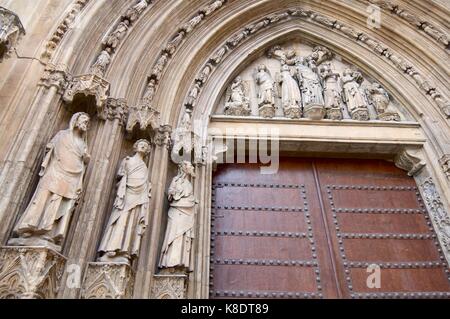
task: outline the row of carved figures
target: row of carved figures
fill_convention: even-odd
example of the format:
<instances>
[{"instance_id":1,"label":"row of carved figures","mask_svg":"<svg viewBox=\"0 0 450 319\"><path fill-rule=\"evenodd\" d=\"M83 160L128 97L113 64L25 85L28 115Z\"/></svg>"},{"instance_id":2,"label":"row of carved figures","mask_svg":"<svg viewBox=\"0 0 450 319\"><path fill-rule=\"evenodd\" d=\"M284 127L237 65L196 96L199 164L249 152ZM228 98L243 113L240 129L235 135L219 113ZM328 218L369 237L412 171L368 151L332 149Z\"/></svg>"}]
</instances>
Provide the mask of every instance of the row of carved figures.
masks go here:
<instances>
[{"instance_id":1,"label":"row of carved figures","mask_svg":"<svg viewBox=\"0 0 450 319\"><path fill-rule=\"evenodd\" d=\"M48 247L60 252L68 231L72 214L83 192L84 176L90 159L87 142L87 132L89 128L90 118L88 114L80 112L73 115L68 129L59 131L47 145L46 152L39 175L40 180L28 206L14 227L12 238L7 243L11 246L41 246ZM122 160L117 175L118 180L116 198L98 250L98 261L131 264L139 255L141 241L148 223L151 186L147 164L145 159L150 154L152 147L149 141L142 139L134 143L134 154ZM182 161L178 166L178 173L172 181L168 190L169 207L167 229L160 260L159 268L188 268L191 244L193 236L195 201L191 179L194 175L194 167L189 161Z\"/></svg>"},{"instance_id":2,"label":"row of carved figures","mask_svg":"<svg viewBox=\"0 0 450 319\"><path fill-rule=\"evenodd\" d=\"M276 100L280 97L284 116L288 118L299 118L303 117L315 120L327 119L340 120L344 118L343 110L347 111L352 119L356 120L365 121L370 119L369 105L373 106L377 114L377 119L387 121L400 121L399 114L390 110L390 98L385 89L376 82L365 87L361 85L364 80L360 72L346 67L342 75L334 71L330 60L332 55L328 49L323 47L315 47L312 54L306 57L297 57L295 50L284 50L278 45L269 50L268 57L278 59L281 63L281 69L274 79L266 65L262 64L255 71L254 79L257 89L257 99L259 115L268 118L274 117L276 113ZM227 91L224 111L225 115L238 116L250 116L251 112L248 84L238 76L233 82Z\"/></svg>"}]
</instances>

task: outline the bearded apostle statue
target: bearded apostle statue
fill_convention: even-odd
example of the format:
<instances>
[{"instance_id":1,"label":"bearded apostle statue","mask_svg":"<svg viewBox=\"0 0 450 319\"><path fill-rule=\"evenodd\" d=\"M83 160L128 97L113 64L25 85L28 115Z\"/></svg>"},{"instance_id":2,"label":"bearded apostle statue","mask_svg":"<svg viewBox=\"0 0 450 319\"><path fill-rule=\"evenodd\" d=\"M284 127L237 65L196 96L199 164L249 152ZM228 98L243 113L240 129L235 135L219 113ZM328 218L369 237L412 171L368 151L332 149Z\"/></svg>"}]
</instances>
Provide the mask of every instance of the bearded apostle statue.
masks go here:
<instances>
[{"instance_id":1,"label":"bearded apostle statue","mask_svg":"<svg viewBox=\"0 0 450 319\"><path fill-rule=\"evenodd\" d=\"M43 161L39 175L41 178L31 201L13 230L13 238L9 240L8 245L31 246L45 246L60 251L68 230L72 214L83 189L83 179L90 156L87 149L87 132L90 120L88 114L79 112L73 115L68 129L58 132L47 145L47 152Z\"/></svg>"},{"instance_id":2,"label":"bearded apostle statue","mask_svg":"<svg viewBox=\"0 0 450 319\"><path fill-rule=\"evenodd\" d=\"M182 268L183 270L190 269L190 258L192 242L194 237L195 207L197 202L194 197L193 186L190 179L195 177L194 168L192 164L187 161L183 161L178 166L178 174L172 181L168 190L168 197L170 204L168 215L168 221L159 264L159 268Z\"/></svg>"},{"instance_id":3,"label":"bearded apostle statue","mask_svg":"<svg viewBox=\"0 0 450 319\"><path fill-rule=\"evenodd\" d=\"M148 224L149 204L151 185L148 179L148 170L145 159L151 150L151 144L146 140L138 140L134 145L135 154L124 159L121 164L118 173L119 180L117 193L113 209L106 227L100 246L98 250L100 255L99 261L104 262L118 262L130 264L139 255L141 240Z\"/></svg>"}]
</instances>

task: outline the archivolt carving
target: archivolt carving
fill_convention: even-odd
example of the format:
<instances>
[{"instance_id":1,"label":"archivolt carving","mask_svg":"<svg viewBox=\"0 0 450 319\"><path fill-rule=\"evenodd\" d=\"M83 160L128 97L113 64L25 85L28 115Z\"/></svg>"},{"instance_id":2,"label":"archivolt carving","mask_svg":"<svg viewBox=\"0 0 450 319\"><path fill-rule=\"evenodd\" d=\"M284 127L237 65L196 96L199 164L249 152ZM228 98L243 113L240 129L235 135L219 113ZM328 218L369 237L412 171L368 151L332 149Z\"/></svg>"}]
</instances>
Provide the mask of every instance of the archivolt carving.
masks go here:
<instances>
[{"instance_id":1,"label":"archivolt carving","mask_svg":"<svg viewBox=\"0 0 450 319\"><path fill-rule=\"evenodd\" d=\"M448 37L446 34L428 22L416 16L407 10L401 7L397 4L392 1L386 0L368 0L369 3L380 6L382 8L387 10L391 13L396 15L403 19L409 23L413 26L418 28L447 48L449 44Z\"/></svg>"},{"instance_id":2,"label":"archivolt carving","mask_svg":"<svg viewBox=\"0 0 450 319\"><path fill-rule=\"evenodd\" d=\"M33 248L5 247L0 249L0 299L51 299L56 297L66 260L60 255L52 251L45 248Z\"/></svg>"},{"instance_id":3,"label":"archivolt carving","mask_svg":"<svg viewBox=\"0 0 450 319\"><path fill-rule=\"evenodd\" d=\"M412 77L416 84L421 89L435 101L441 111L446 117L450 117L450 101L432 84L408 61L398 55L389 47L364 33L336 20L317 13L311 10L306 10L299 8L293 8L286 11L270 15L251 24L237 32L231 37L225 41L226 50L224 49L220 61L223 61L237 46L247 39L253 34L276 23L297 18L311 20L327 27L341 32L346 36L355 40L358 44L368 46L376 53L382 56L402 71ZM208 79L202 76L206 68L209 68L208 77L215 67L220 63L211 63L211 57L207 62L195 80L202 78L200 91ZM191 96L188 104L187 97L184 105L193 105ZM396 120L398 117L390 115L383 118Z\"/></svg>"},{"instance_id":4,"label":"archivolt carving","mask_svg":"<svg viewBox=\"0 0 450 319\"><path fill-rule=\"evenodd\" d=\"M446 177L450 179L450 154L446 154L442 156L439 161L440 164Z\"/></svg>"},{"instance_id":5,"label":"archivolt carving","mask_svg":"<svg viewBox=\"0 0 450 319\"><path fill-rule=\"evenodd\" d=\"M72 7L70 11L63 20L58 26L56 30L52 35L50 39L47 43L44 51L41 55L41 59L50 59L55 51L59 43L60 43L64 36L71 27L76 18L87 4L91 0L76 0Z\"/></svg>"}]
</instances>

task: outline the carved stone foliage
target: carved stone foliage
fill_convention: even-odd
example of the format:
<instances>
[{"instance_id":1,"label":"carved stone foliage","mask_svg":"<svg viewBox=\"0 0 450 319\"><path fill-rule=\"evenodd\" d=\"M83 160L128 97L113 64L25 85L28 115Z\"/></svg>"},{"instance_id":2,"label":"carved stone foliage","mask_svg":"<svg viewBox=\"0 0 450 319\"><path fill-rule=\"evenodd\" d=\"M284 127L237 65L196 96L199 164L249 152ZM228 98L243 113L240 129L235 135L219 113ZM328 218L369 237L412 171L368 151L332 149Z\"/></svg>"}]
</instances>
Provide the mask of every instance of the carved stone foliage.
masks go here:
<instances>
[{"instance_id":1,"label":"carved stone foliage","mask_svg":"<svg viewBox=\"0 0 450 319\"><path fill-rule=\"evenodd\" d=\"M32 247L2 247L0 250L0 299L52 299L56 298L61 282L62 275L65 267L66 259L61 255L52 250L46 248Z\"/></svg>"},{"instance_id":2,"label":"carved stone foliage","mask_svg":"<svg viewBox=\"0 0 450 319\"><path fill-rule=\"evenodd\" d=\"M64 65L55 65L49 63L46 67L43 75L40 80L39 85L47 88L56 87L58 94L63 95L67 86L68 82L71 78L67 71L67 67Z\"/></svg>"},{"instance_id":3,"label":"carved stone foliage","mask_svg":"<svg viewBox=\"0 0 450 319\"><path fill-rule=\"evenodd\" d=\"M125 263L108 263L97 262L93 263L88 263L85 276L83 283L81 295L81 299L129 299L132 297L132 293L134 282L134 275L130 266Z\"/></svg>"},{"instance_id":4,"label":"carved stone foliage","mask_svg":"<svg viewBox=\"0 0 450 319\"><path fill-rule=\"evenodd\" d=\"M450 179L450 154L446 154L442 156L439 161L440 164L446 177Z\"/></svg>"},{"instance_id":5,"label":"carved stone foliage","mask_svg":"<svg viewBox=\"0 0 450 319\"><path fill-rule=\"evenodd\" d=\"M409 176L413 176L420 172L425 165L425 161L422 157L420 150L410 149L405 149L396 155L394 162L396 166L403 170L407 171Z\"/></svg>"},{"instance_id":6,"label":"carved stone foliage","mask_svg":"<svg viewBox=\"0 0 450 319\"><path fill-rule=\"evenodd\" d=\"M423 196L430 215L434 223L438 235L444 250L447 260L450 260L450 217L447 210L445 205L442 201L435 184L430 176L426 181L422 183L421 187Z\"/></svg>"},{"instance_id":7,"label":"carved stone foliage","mask_svg":"<svg viewBox=\"0 0 450 319\"><path fill-rule=\"evenodd\" d=\"M154 276L153 286L151 292L151 298L156 299L187 299L186 290L186 284L187 276L184 274L169 274L159 274Z\"/></svg>"},{"instance_id":8,"label":"carved stone foliage","mask_svg":"<svg viewBox=\"0 0 450 319\"><path fill-rule=\"evenodd\" d=\"M127 116L128 112L128 108L127 103L125 99L122 99L108 98L105 106L101 111L101 113L99 113L99 118L105 120L115 120L115 119L119 120L120 125L124 126L126 123Z\"/></svg>"},{"instance_id":9,"label":"carved stone foliage","mask_svg":"<svg viewBox=\"0 0 450 319\"><path fill-rule=\"evenodd\" d=\"M82 10L90 0L76 0L68 14L64 18L53 33L46 45L45 51L41 54L41 58L47 60L51 58L57 47L66 33L73 27L73 24L76 18Z\"/></svg>"},{"instance_id":10,"label":"carved stone foliage","mask_svg":"<svg viewBox=\"0 0 450 319\"><path fill-rule=\"evenodd\" d=\"M324 119L335 120L350 119L360 121L376 120L385 121L400 121L402 118L399 111L401 107L394 101L390 97L386 90L379 84L368 80L354 67L343 62L328 49L322 46L310 47L309 45L297 42L274 46L268 49L266 57L261 57L254 61L242 71L240 75L230 84L215 113L230 116L258 116L267 118L280 117L293 119L302 117L314 120L320 120ZM186 105L195 105L195 99L192 95ZM407 113L403 110L402 115L409 117ZM245 82L250 85L244 86ZM235 105L239 106L236 111Z\"/></svg>"},{"instance_id":11,"label":"carved stone foliage","mask_svg":"<svg viewBox=\"0 0 450 319\"><path fill-rule=\"evenodd\" d=\"M13 12L3 7L0 7L0 63L5 58L10 56L11 53L17 45L21 37L25 34L25 30L18 16Z\"/></svg>"},{"instance_id":12,"label":"carved stone foliage","mask_svg":"<svg viewBox=\"0 0 450 319\"><path fill-rule=\"evenodd\" d=\"M77 96L89 97L93 97L95 100L95 104L98 114L105 114L106 111L104 110L108 98L110 86L109 82L104 79L96 74L86 74L84 75L74 76L67 86L67 87L63 96L63 100L68 104L72 103Z\"/></svg>"}]
</instances>

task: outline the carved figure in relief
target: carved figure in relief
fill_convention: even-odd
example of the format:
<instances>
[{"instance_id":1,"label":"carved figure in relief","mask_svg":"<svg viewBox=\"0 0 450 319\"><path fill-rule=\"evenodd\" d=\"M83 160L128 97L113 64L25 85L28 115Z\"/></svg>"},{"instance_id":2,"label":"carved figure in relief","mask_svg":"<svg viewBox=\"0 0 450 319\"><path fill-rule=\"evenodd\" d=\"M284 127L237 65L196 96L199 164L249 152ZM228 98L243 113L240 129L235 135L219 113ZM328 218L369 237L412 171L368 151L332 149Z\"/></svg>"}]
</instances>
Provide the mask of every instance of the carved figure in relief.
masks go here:
<instances>
[{"instance_id":1,"label":"carved figure in relief","mask_svg":"<svg viewBox=\"0 0 450 319\"><path fill-rule=\"evenodd\" d=\"M207 17L209 15L220 8L221 7L222 7L224 0L216 0L205 8L204 13Z\"/></svg>"},{"instance_id":2,"label":"carved figure in relief","mask_svg":"<svg viewBox=\"0 0 450 319\"><path fill-rule=\"evenodd\" d=\"M188 33L191 32L195 27L197 25L202 21L205 16L205 14L203 13L201 13L194 17L188 22L186 24L183 28L187 34Z\"/></svg>"},{"instance_id":3,"label":"carved figure in relief","mask_svg":"<svg viewBox=\"0 0 450 319\"><path fill-rule=\"evenodd\" d=\"M230 38L227 42L227 44L233 47L237 46L249 33L249 31L247 30L243 30L245 31L239 32L237 33Z\"/></svg>"},{"instance_id":4,"label":"carved figure in relief","mask_svg":"<svg viewBox=\"0 0 450 319\"><path fill-rule=\"evenodd\" d=\"M155 79L150 79L143 97L143 101L148 104L151 104L152 100L153 101L156 90L156 83Z\"/></svg>"},{"instance_id":5,"label":"carved figure in relief","mask_svg":"<svg viewBox=\"0 0 450 319\"><path fill-rule=\"evenodd\" d=\"M336 120L342 120L343 116L341 108L342 101L342 97L341 93L342 89L340 83L340 75L332 70L332 66L330 62L322 64L320 68L320 72L322 79L324 91L324 100L326 112L326 118Z\"/></svg>"},{"instance_id":6,"label":"carved figure in relief","mask_svg":"<svg viewBox=\"0 0 450 319\"><path fill-rule=\"evenodd\" d=\"M190 258L192 242L194 238L195 206L197 202L194 196L193 187L191 182L191 178L195 178L194 166L189 161L183 161L178 166L178 174L173 179L168 190L168 198L170 207L168 213L168 220L167 227L161 253L159 264L159 268L176 268L191 269L190 264Z\"/></svg>"},{"instance_id":7,"label":"carved figure in relief","mask_svg":"<svg viewBox=\"0 0 450 319\"><path fill-rule=\"evenodd\" d=\"M186 105L190 106L191 108L195 107L198 96L201 88L200 83L197 81L195 81L194 85L190 91L187 100Z\"/></svg>"},{"instance_id":8,"label":"carved figure in relief","mask_svg":"<svg viewBox=\"0 0 450 319\"><path fill-rule=\"evenodd\" d=\"M98 261L107 262L118 262L131 263L131 261L139 256L141 240L148 224L149 204L151 185L148 179L149 174L145 159L151 150L151 144L146 140L138 140L134 145L135 154L131 157L127 157L122 161L117 175L119 180L116 198L114 204L113 210L110 217L98 251L101 255Z\"/></svg>"},{"instance_id":9,"label":"carved figure in relief","mask_svg":"<svg viewBox=\"0 0 450 319\"><path fill-rule=\"evenodd\" d=\"M173 55L179 45L183 40L185 36L185 31L181 30L181 31L177 33L167 45L166 47L166 51L170 53L169 54Z\"/></svg>"},{"instance_id":10,"label":"carved figure in relief","mask_svg":"<svg viewBox=\"0 0 450 319\"><path fill-rule=\"evenodd\" d=\"M148 6L147 0L139 0L135 5L128 10L127 11L125 15L127 17L133 22L137 20L138 19L140 15Z\"/></svg>"},{"instance_id":11,"label":"carved figure in relief","mask_svg":"<svg viewBox=\"0 0 450 319\"><path fill-rule=\"evenodd\" d=\"M398 113L394 112L390 109L390 99L388 94L384 88L378 83L373 83L367 87L368 96L370 101L374 107L378 115L378 119L388 121L399 121L400 117Z\"/></svg>"},{"instance_id":12,"label":"carved figure in relief","mask_svg":"<svg viewBox=\"0 0 450 319\"><path fill-rule=\"evenodd\" d=\"M226 115L239 116L243 116L250 115L251 111L250 106L248 95L248 88L242 80L242 78L238 76L233 82L230 87L227 91L226 95L224 113Z\"/></svg>"},{"instance_id":13,"label":"carved figure in relief","mask_svg":"<svg viewBox=\"0 0 450 319\"><path fill-rule=\"evenodd\" d=\"M324 118L325 114L323 90L319 76L317 73L317 68L314 59L310 58L306 59L300 57L296 62L296 73L299 84L301 88L304 112L305 117L315 120L319 120Z\"/></svg>"},{"instance_id":14,"label":"carved figure in relief","mask_svg":"<svg viewBox=\"0 0 450 319\"><path fill-rule=\"evenodd\" d=\"M344 70L342 79L343 85L343 95L352 119L357 120L369 120L369 114L365 95L360 86L363 81L363 78L360 72L352 70L348 68Z\"/></svg>"},{"instance_id":15,"label":"carved figure in relief","mask_svg":"<svg viewBox=\"0 0 450 319\"><path fill-rule=\"evenodd\" d=\"M252 34L256 33L256 32L270 24L270 20L268 19L264 19L260 21L254 24L253 24L246 29Z\"/></svg>"},{"instance_id":16,"label":"carved figure in relief","mask_svg":"<svg viewBox=\"0 0 450 319\"><path fill-rule=\"evenodd\" d=\"M210 60L216 64L219 64L222 60L224 56L227 51L227 47L225 46L223 46L212 56Z\"/></svg>"},{"instance_id":17,"label":"carved figure in relief","mask_svg":"<svg viewBox=\"0 0 450 319\"><path fill-rule=\"evenodd\" d=\"M116 49L120 42L124 37L129 29L130 23L128 20L125 20L119 23L119 24L113 32L104 40L103 44L114 49Z\"/></svg>"},{"instance_id":18,"label":"carved figure in relief","mask_svg":"<svg viewBox=\"0 0 450 319\"><path fill-rule=\"evenodd\" d=\"M263 63L258 68L255 80L258 87L258 100L259 112L261 116L266 117L275 117L275 84L267 68Z\"/></svg>"},{"instance_id":19,"label":"carved figure in relief","mask_svg":"<svg viewBox=\"0 0 450 319\"><path fill-rule=\"evenodd\" d=\"M102 51L93 65L91 66L90 71L91 73L101 77L103 77L107 67L109 64L111 60L111 58L110 54L111 50L110 48L106 48L106 49Z\"/></svg>"},{"instance_id":20,"label":"carved figure in relief","mask_svg":"<svg viewBox=\"0 0 450 319\"><path fill-rule=\"evenodd\" d=\"M41 178L30 203L14 228L13 237L8 244L23 246L48 246L56 250L60 251L66 235L74 208L83 190L83 178L90 156L87 149L87 132L90 120L88 114L79 112L73 115L68 129L58 132L48 144L46 148L47 152L42 163L39 175Z\"/></svg>"},{"instance_id":21,"label":"carved figure in relief","mask_svg":"<svg viewBox=\"0 0 450 319\"><path fill-rule=\"evenodd\" d=\"M159 80L161 78L164 68L168 61L168 55L166 54L162 54L154 66L152 70L152 75L155 79Z\"/></svg>"},{"instance_id":22,"label":"carved figure in relief","mask_svg":"<svg viewBox=\"0 0 450 319\"><path fill-rule=\"evenodd\" d=\"M300 90L298 84L291 74L291 71L288 65L284 64L281 69L281 76L280 80L281 86L281 94L282 104L285 116L289 118L301 118L301 107L302 99Z\"/></svg>"},{"instance_id":23,"label":"carved figure in relief","mask_svg":"<svg viewBox=\"0 0 450 319\"><path fill-rule=\"evenodd\" d=\"M284 50L278 45L276 45L268 51L268 57L270 58L274 58L280 61L281 64L293 65L295 64L295 60L296 54L295 50L289 49L291 50Z\"/></svg>"}]
</instances>

